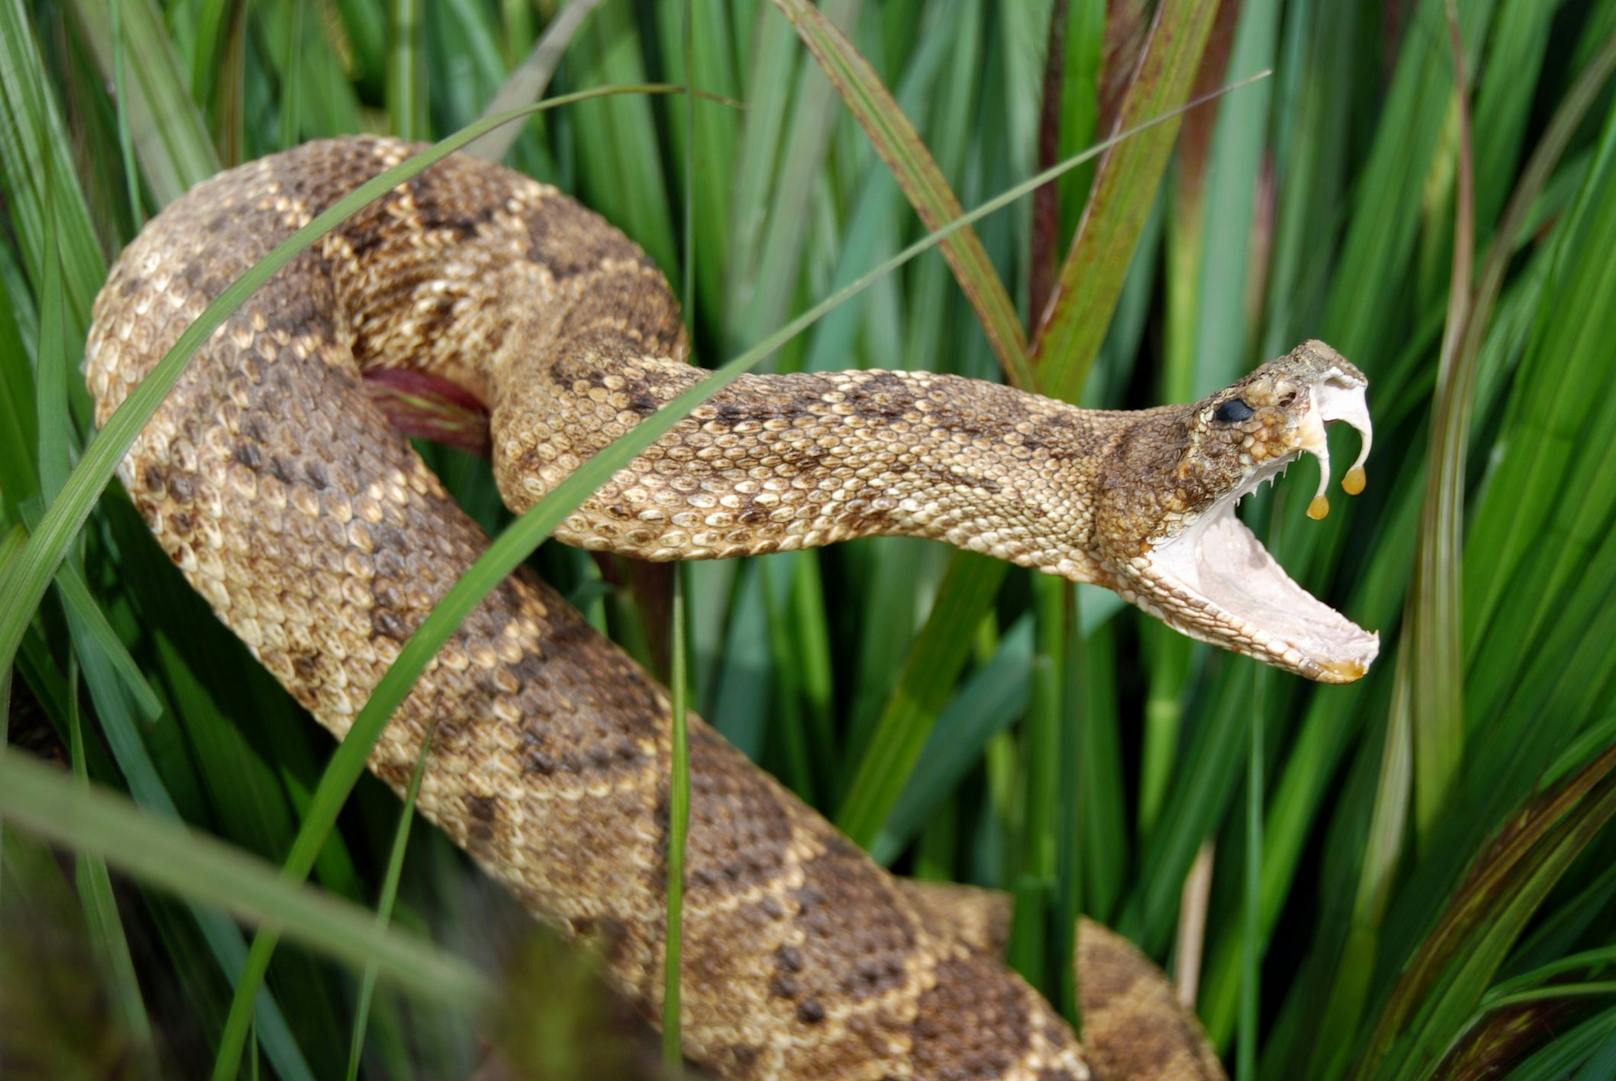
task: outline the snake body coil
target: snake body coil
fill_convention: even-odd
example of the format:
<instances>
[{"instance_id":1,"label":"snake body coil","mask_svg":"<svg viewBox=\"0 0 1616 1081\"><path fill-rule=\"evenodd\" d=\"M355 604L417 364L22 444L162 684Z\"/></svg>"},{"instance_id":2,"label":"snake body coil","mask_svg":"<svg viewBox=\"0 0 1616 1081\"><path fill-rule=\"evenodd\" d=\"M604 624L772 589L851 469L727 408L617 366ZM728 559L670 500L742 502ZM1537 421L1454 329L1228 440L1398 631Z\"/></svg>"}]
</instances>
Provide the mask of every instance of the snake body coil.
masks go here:
<instances>
[{"instance_id":1,"label":"snake body coil","mask_svg":"<svg viewBox=\"0 0 1616 1081\"><path fill-rule=\"evenodd\" d=\"M414 628L487 543L372 401L364 376L405 369L456 385L490 410L496 479L509 504L522 510L588 456L691 383L680 320L662 277L632 242L561 194L495 165L453 157L383 197L282 270L206 342L120 468L127 489L170 557L283 686L339 737ZM1205 404L1139 413L1091 413L992 385L930 374L864 372L741 379L603 487L557 534L565 541L660 560L790 549L868 533L916 533L1113 588L1182 629L1322 679L1355 677L1373 656L1373 640L1288 582L1259 584L1254 619L1197 568L1209 545L1234 544L1232 504L1362 399L1362 375L1313 342ZM697 720L692 723L683 1018L687 1053L720 1077L1083 1078L1089 1067L1069 1028L986 948L990 935L949 926L950 914L984 909L967 895L931 900L891 876ZM544 584L522 571L498 586L434 661L375 746L371 769L401 790L429 725L436 725L418 806L536 914L605 942L614 979L653 1016L661 1004L669 732L666 694ZM354 186L409 155L404 143L366 138L312 144L217 176L165 210L123 254L97 301L87 376L103 421L215 295L280 241ZM1192 1024L1161 1003L1160 980L1095 930L1090 1030L1120 1032L1140 1077L1217 1070ZM1233 393L1248 406L1238 426L1213 417Z\"/></svg>"}]
</instances>

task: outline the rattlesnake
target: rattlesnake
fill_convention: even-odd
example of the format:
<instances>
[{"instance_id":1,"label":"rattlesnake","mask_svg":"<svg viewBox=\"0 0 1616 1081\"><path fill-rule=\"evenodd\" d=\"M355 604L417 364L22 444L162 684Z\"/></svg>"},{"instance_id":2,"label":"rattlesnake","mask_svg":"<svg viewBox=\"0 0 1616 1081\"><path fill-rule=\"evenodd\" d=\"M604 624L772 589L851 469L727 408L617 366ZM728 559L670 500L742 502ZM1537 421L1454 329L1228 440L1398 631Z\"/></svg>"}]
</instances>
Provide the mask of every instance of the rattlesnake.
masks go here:
<instances>
[{"instance_id":1,"label":"rattlesnake","mask_svg":"<svg viewBox=\"0 0 1616 1081\"><path fill-rule=\"evenodd\" d=\"M210 337L120 466L123 483L171 559L283 686L339 737L413 629L487 543L369 397L365 375L408 368L487 406L496 479L516 511L694 380L678 310L660 273L623 234L558 192L501 167L453 156L375 202L279 272ZM1311 341L1200 404L1135 412L1091 412L988 383L912 371L742 377L606 484L556 532L564 542L651 559L715 557L793 549L866 534L918 534L1112 589L1183 631L1324 681L1356 679L1375 656L1376 640L1293 585L1233 515L1235 502L1305 450L1324 458L1323 421L1343 418L1369 435L1362 374L1326 346ZM887 873L698 720L693 719L682 1025L686 1054L719 1077L1085 1077L1090 1067L1067 1025L993 954L980 897L927 897ZM614 982L653 1017L662 1000L669 712L667 694L544 584L524 571L501 583L439 654L376 744L370 768L396 789L404 785L428 725L436 726L418 807L537 915L602 943ZM222 288L337 197L412 152L398 140L358 138L315 143L220 174L164 210L123 253L97 300L86 369L102 422ZM1093 1031L1123 1031L1141 1077L1216 1071L1216 1061L1140 959L1128 957L1112 984L1153 988L1116 1004L1089 1003ZM975 910L975 931L951 922Z\"/></svg>"}]
</instances>

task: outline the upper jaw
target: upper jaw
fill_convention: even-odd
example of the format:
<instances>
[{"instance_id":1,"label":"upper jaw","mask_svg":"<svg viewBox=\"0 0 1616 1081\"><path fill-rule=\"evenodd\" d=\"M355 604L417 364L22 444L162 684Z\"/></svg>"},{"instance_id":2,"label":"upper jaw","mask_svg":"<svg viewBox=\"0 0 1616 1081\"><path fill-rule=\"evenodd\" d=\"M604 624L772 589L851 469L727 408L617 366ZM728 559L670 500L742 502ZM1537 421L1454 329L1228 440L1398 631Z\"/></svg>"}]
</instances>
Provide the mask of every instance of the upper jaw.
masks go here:
<instances>
[{"instance_id":1,"label":"upper jaw","mask_svg":"<svg viewBox=\"0 0 1616 1081\"><path fill-rule=\"evenodd\" d=\"M1360 376L1332 368L1309 389L1311 404L1296 431L1299 449L1314 455L1320 462L1320 479L1318 489L1309 508L1309 517L1321 518L1329 511L1325 493L1331 478L1331 466L1325 428L1330 422L1343 422L1356 429L1360 436L1360 453L1342 477L1342 488L1352 496L1362 491L1366 480L1363 466L1372 446L1372 427L1367 406L1366 394L1367 382Z\"/></svg>"}]
</instances>

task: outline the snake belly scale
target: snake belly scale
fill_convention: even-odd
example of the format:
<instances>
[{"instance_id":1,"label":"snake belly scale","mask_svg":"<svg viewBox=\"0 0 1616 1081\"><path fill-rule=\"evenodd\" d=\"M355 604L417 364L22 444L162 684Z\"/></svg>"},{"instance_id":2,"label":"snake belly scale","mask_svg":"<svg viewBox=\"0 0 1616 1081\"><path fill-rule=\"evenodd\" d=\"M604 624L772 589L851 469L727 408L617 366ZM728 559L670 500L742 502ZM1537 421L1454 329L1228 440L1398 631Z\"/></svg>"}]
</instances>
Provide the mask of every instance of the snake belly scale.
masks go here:
<instances>
[{"instance_id":1,"label":"snake belly scale","mask_svg":"<svg viewBox=\"0 0 1616 1081\"><path fill-rule=\"evenodd\" d=\"M578 464L692 382L678 309L656 267L623 235L560 193L498 166L453 156L375 202L278 273L209 338L121 465L120 478L167 554L257 658L325 726L340 737L409 634L488 543L370 398L364 374L406 368L458 386L489 408L496 481L512 509L523 510ZM1349 396L1362 375L1321 346L1237 387L1254 415L1241 429L1211 429L1214 402L1184 408L1180 428L1161 436L1167 412L1095 414L993 385L915 372L745 378L714 398L612 480L557 531L563 541L659 560L793 549L876 532L930 536L1069 577L1106 584L1182 629L1324 680L1373 659L1357 628L1283 581L1323 611L1273 631L1184 582L1194 571L1140 557L1194 534L1199 546L1223 536L1222 509L1301 451L1330 414L1326 384ZM1091 1065L1067 1025L949 913L981 922L985 900L928 901L886 872L698 720L692 719L682 1024L687 1055L717 1077L1083 1078ZM402 790L429 726L434 740L418 808L538 916L603 943L614 982L653 1017L661 1001L669 738L667 694L545 584L523 570L507 579L474 611L425 673L375 746L371 770ZM215 176L163 211L123 253L96 303L86 374L103 422L213 296L328 204L412 151L393 139L353 138L312 144ZM1159 995L1120 997L1142 1077L1216 1075L1199 1033ZM1117 490L1113 470L1160 468L1138 442L1151 433L1181 443L1177 477L1152 499ZM1218 467L1184 474L1190 453Z\"/></svg>"}]
</instances>

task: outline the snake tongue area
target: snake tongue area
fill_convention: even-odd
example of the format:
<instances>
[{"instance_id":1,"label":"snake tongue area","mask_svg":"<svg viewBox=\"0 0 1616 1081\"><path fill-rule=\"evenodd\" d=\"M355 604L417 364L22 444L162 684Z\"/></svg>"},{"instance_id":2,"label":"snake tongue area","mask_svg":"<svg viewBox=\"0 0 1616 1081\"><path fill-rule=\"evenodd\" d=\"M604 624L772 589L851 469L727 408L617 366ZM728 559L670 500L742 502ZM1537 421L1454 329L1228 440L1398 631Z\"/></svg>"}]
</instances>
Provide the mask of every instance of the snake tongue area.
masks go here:
<instances>
[{"instance_id":1,"label":"snake tongue area","mask_svg":"<svg viewBox=\"0 0 1616 1081\"><path fill-rule=\"evenodd\" d=\"M1324 494L1332 475L1324 425L1339 420L1359 430L1362 449L1341 483L1349 496L1364 490L1364 463L1372 444L1372 430L1365 398L1365 382L1360 375L1331 369L1308 390L1310 405L1289 434L1294 448L1255 467L1244 482L1220 498L1176 535L1155 545L1146 573L1174 596L1194 598L1221 627L1236 627L1254 655L1320 682L1347 683L1362 677L1379 652L1379 638L1303 590L1285 571L1235 513L1239 502L1265 481L1272 483L1303 453L1313 454L1320 462L1320 484L1308 508L1308 517L1321 520L1329 510Z\"/></svg>"}]
</instances>

